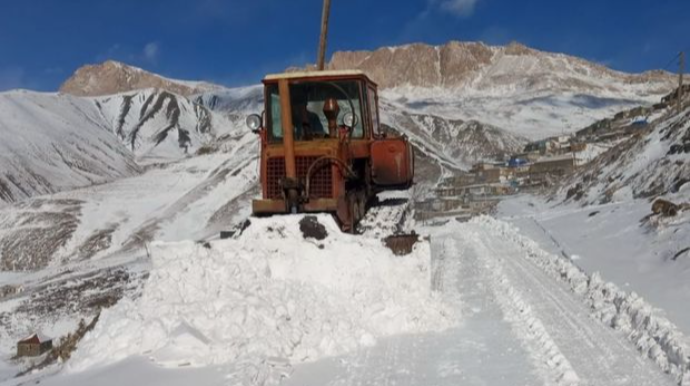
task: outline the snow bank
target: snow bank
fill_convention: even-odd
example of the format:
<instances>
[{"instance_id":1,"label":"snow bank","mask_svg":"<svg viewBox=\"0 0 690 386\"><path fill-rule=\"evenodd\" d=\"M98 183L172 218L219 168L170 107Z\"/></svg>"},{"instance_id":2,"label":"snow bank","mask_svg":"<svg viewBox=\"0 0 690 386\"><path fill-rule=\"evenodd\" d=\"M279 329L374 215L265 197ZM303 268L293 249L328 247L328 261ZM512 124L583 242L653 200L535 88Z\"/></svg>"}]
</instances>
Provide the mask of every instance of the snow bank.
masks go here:
<instances>
[{"instance_id":1,"label":"snow bank","mask_svg":"<svg viewBox=\"0 0 690 386\"><path fill-rule=\"evenodd\" d=\"M636 293L627 293L612 283L604 281L598 272L588 275L569 260L543 251L536 242L522 236L515 227L504 222L495 220L489 217L483 216L470 220L490 228L524 248L527 257L547 272L569 284L573 292L581 296L591 308L593 316L612 328L625 334L640 352L655 362L663 371L672 375L681 386L690 385L690 349L687 338L668 320Z\"/></svg>"},{"instance_id":2,"label":"snow bank","mask_svg":"<svg viewBox=\"0 0 690 386\"><path fill-rule=\"evenodd\" d=\"M342 234L329 216L318 216L319 221L326 226L329 236L324 240L304 239L299 229L300 215L266 219L253 219L252 224L239 239L218 241L207 247L193 242L157 243L152 246L152 271L140 298L122 301L102 314L99 324L83 341L69 366L70 370L77 371L118 361L133 355L144 355L163 366L200 366L245 363L245 376L254 381L259 377L270 380L271 367L283 367L289 363L303 362L334 355L375 343L376 338L393 334L441 330L451 325L452 314L430 287L430 248L427 242L417 244L412 254L398 258L384 247L379 239Z\"/></svg>"}]
</instances>

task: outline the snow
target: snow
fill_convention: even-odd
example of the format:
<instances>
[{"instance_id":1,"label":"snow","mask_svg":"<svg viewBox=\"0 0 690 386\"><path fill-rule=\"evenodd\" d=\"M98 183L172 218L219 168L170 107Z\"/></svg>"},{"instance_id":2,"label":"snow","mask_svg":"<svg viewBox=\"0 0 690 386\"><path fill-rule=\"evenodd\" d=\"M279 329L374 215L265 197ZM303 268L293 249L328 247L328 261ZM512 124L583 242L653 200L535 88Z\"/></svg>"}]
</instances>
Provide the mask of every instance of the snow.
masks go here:
<instances>
[{"instance_id":1,"label":"snow","mask_svg":"<svg viewBox=\"0 0 690 386\"><path fill-rule=\"evenodd\" d=\"M620 286L638 293L650 300L652 304L662 308L667 316L675 322L684 333L690 334L690 313L678 305L690 303L690 266L687 258L672 259L681 250L689 246L687 237L690 227L687 212L656 229L644 225L641 220L651 213L651 203L646 200L637 200L583 207L572 205L550 205L539 199L527 196L520 196L499 203L499 212L501 217L519 227L522 233L538 241L546 249L553 253L577 256L577 265L589 273L601 272L604 277Z\"/></svg>"},{"instance_id":2,"label":"snow","mask_svg":"<svg viewBox=\"0 0 690 386\"><path fill-rule=\"evenodd\" d=\"M607 151L614 146L614 144L592 143L587 143L584 150L579 152L575 152L575 157L579 166L590 162L600 155Z\"/></svg>"},{"instance_id":3,"label":"snow","mask_svg":"<svg viewBox=\"0 0 690 386\"><path fill-rule=\"evenodd\" d=\"M670 155L671 146L682 146L690 126L690 108L686 108L680 115L672 109L661 109L654 115L659 115L646 131L639 131L640 135L636 135L620 142L568 179L561 187L557 195L558 200L564 201L568 190L579 185L578 190L584 193L580 201L583 205L614 201L623 202L638 198L645 198L672 195L688 177L690 154L682 152ZM666 197L675 201L675 197Z\"/></svg>"},{"instance_id":4,"label":"snow","mask_svg":"<svg viewBox=\"0 0 690 386\"><path fill-rule=\"evenodd\" d=\"M184 97L155 89L145 89L92 99L113 133L120 139L122 143L134 153L139 164L146 164L176 160L193 153L203 146L212 144L216 137L226 134L237 134L238 128L228 118L221 114L216 114Z\"/></svg>"},{"instance_id":5,"label":"snow","mask_svg":"<svg viewBox=\"0 0 690 386\"><path fill-rule=\"evenodd\" d=\"M53 340L42 332L35 332L37 333L32 333L32 334L21 339L20 340L20 341L24 341L32 339L36 336L38 338L39 342L46 342L50 340Z\"/></svg>"},{"instance_id":6,"label":"snow","mask_svg":"<svg viewBox=\"0 0 690 386\"><path fill-rule=\"evenodd\" d=\"M397 258L381 245L379 236L353 236L340 233L329 216L317 216L330 233L324 241L303 238L298 226L301 216L288 216L252 220L252 225L237 239L214 241L207 246L192 241L150 244L152 256L150 276L139 297L125 299L103 313L95 330L86 337L64 371L54 369L22 380L36 379L47 385L107 383L115 379L148 379L154 384L182 385L192 379L200 383L312 385L337 384L487 384L604 385L619 384L662 385L680 381L687 369L685 337L659 312L638 296L602 279L605 275L588 275L561 256L547 252L506 223L487 218L420 229L431 234L431 243L419 244L412 255ZM515 206L514 212L527 213L528 205ZM380 212L384 219L390 210Z\"/></svg>"},{"instance_id":7,"label":"snow","mask_svg":"<svg viewBox=\"0 0 690 386\"><path fill-rule=\"evenodd\" d=\"M37 287L116 266L150 273L143 287L103 312L95 330L86 337L64 371L60 365L8 383L80 384L126 382L148 383L317 384L540 384L555 385L666 384L672 380L689 385L687 334L690 316L681 305L688 302L687 261L669 261L687 242L688 218L685 214L654 229L637 225L650 209L647 201L631 201L633 189L623 187L614 196L615 204L585 208L518 201L501 204L504 219L520 226L520 230L487 218L425 230L433 235L408 256L394 257L379 240L393 228L374 226L359 237L341 234L329 216L317 216L331 234L326 240L303 239L298 227L299 215L255 220L239 239L215 241L218 232L246 216L257 177L257 138L239 125L247 112L261 112L261 86L212 91L192 99L163 96L152 89L93 99L20 92L0 94L0 101L9 106L0 122L30 122L27 154L35 171L54 164L51 159L43 158L41 124L54 124L57 142L82 130L95 147L95 169L61 166L47 174L58 181L49 190L37 185L26 196L115 180L30 201L48 201L46 211L56 210L50 200L79 199L79 220L69 239L44 269L20 274L0 273L0 284L25 284L27 293L0 303L0 315L10 328L1 334L0 381L8 378L18 367L3 361L10 355L14 338L37 327L57 338L74 329L80 315L58 315L34 327L12 315ZM489 141L503 147L520 146L524 138L568 133L625 108L656 101L640 84L619 92L595 90L588 94L520 91L520 87L486 87L487 83L515 68L530 74L538 67L533 61L508 57L467 90L400 88L382 92L382 120L391 124L407 118L416 126L402 131L444 168L466 168L471 161L464 157L478 145L458 142L461 131L474 130L473 123L449 124L449 118L487 122ZM647 161L662 158L668 145L655 133L650 142L624 173L630 178L655 166ZM99 231L111 231L109 245L84 260L77 251ZM141 175L126 178L99 174L101 165L112 173L122 162L135 164L148 165ZM180 110L177 126L162 142L155 143L158 133L173 123L169 111ZM20 209L7 205L0 212L9 229ZM410 209L385 207L376 216L405 217ZM193 157L194 152L204 145L219 145L218 153ZM589 147L577 157L590 159L606 150L603 146ZM209 117L213 130L205 131L198 125ZM181 147L187 130L192 143ZM11 140L21 142L23 132Z\"/></svg>"},{"instance_id":8,"label":"snow","mask_svg":"<svg viewBox=\"0 0 690 386\"><path fill-rule=\"evenodd\" d=\"M105 367L67 375L63 373L51 378L41 380L41 383L56 386L86 385L117 386L125 384L156 386L188 385L192 384L203 385L223 385L228 383L227 373L231 368L218 366L202 368L183 367L172 369L159 367L144 357L135 356ZM8 382L9 386L14 384L13 380Z\"/></svg>"},{"instance_id":9,"label":"snow","mask_svg":"<svg viewBox=\"0 0 690 386\"><path fill-rule=\"evenodd\" d=\"M23 91L0 92L0 131L4 134L0 145L0 201L14 202L33 195L53 193L58 191L107 182L136 174L139 170L132 157L125 147L121 146L102 120L90 100L71 96Z\"/></svg>"},{"instance_id":10,"label":"snow","mask_svg":"<svg viewBox=\"0 0 690 386\"><path fill-rule=\"evenodd\" d=\"M524 198L500 205L500 211L512 222L519 225L523 234L529 235L555 253L566 256L577 255L577 266L566 259L541 252L536 255L543 259L542 264L555 275L563 276L576 292L582 295L592 307L595 317L616 329L624 332L642 354L655 361L665 372L669 372L684 385L690 383L690 340L687 336L690 318L686 308L679 306L688 302L687 276L689 272L685 261L674 262L669 259L679 244L684 245L687 220L678 221L673 229L651 232L640 226L639 220L645 213L640 202L630 202L578 209L557 207L549 210L537 201L526 201L534 206L526 205ZM517 230L506 228L504 235L518 239L529 248L537 248L536 243L517 235ZM650 300L658 309L650 305L643 297ZM645 202L646 213L650 205Z\"/></svg>"},{"instance_id":11,"label":"snow","mask_svg":"<svg viewBox=\"0 0 690 386\"><path fill-rule=\"evenodd\" d=\"M153 267L140 299L124 299L111 309L104 311L95 330L85 338L69 365L70 372L104 366L135 355L143 355L163 367L220 365L230 363L250 363L239 372L251 372L267 360L289 363L298 363L343 353L376 343L376 339L395 334L443 330L453 324L453 312L442 303L430 288L429 243L418 244L411 255L398 257L384 247L379 239L342 235L330 216L321 215L317 219L326 226L330 236L322 242L302 238L298 222L301 216L266 219L252 219L252 224L239 239L212 242L210 249L193 242L155 243L151 245Z\"/></svg>"},{"instance_id":12,"label":"snow","mask_svg":"<svg viewBox=\"0 0 690 386\"><path fill-rule=\"evenodd\" d=\"M0 93L0 129L4 135L0 150L0 201L13 202L34 196L105 183L138 174L142 170L141 166L179 160L192 155L204 146L217 145L219 137L232 138L247 134L248 130L237 122L238 118L216 113L184 97L152 89L148 89L95 98L84 98L61 94L18 91ZM239 98L248 98L256 92L252 87L229 92L229 95ZM241 106L235 105L236 113L242 113Z\"/></svg>"},{"instance_id":13,"label":"snow","mask_svg":"<svg viewBox=\"0 0 690 386\"><path fill-rule=\"evenodd\" d=\"M431 233L434 271L432 283L447 303L461 309L462 321L458 326L433 334L411 334L381 339L377 345L363 348L345 355L296 366L293 373L283 381L283 385L377 385L384 384L407 385L501 385L506 384L529 385L670 385L676 383L651 360L643 359L628 341L628 335L594 318L601 309L593 310L581 292L575 291L568 281L576 271L555 269L562 258L548 254L515 233L507 224L486 217L462 224L452 221L442 226L423 229Z\"/></svg>"},{"instance_id":14,"label":"snow","mask_svg":"<svg viewBox=\"0 0 690 386\"><path fill-rule=\"evenodd\" d=\"M489 125L503 129L511 133L536 140L550 136L569 134L623 110L658 102L659 95L640 96L635 93L614 93L599 91L592 91L588 93L559 92L499 89L495 91L464 89L407 87L381 90L382 100L410 113L439 115L447 119L476 120Z\"/></svg>"}]
</instances>

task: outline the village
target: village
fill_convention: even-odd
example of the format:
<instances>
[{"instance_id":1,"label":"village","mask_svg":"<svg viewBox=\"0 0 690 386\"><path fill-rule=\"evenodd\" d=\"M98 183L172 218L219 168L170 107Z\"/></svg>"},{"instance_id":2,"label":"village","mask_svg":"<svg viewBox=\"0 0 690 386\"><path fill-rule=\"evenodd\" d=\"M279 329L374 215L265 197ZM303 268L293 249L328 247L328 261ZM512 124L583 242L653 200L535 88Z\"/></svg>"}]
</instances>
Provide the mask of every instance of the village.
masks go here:
<instances>
[{"instance_id":1,"label":"village","mask_svg":"<svg viewBox=\"0 0 690 386\"><path fill-rule=\"evenodd\" d=\"M523 193L543 194L565 177L570 176L610 148L633 136L640 135L649 129L649 116L666 105L642 107L619 113L611 119L607 119L597 122L570 135L554 136L526 144L522 152L508 155L500 155L492 158L502 161L486 161L475 163L468 172L444 179L434 190L434 197L415 202L416 219L423 222L433 222L435 218L452 216L460 220L466 220L478 214L491 214L499 202L507 196Z\"/></svg>"}]
</instances>

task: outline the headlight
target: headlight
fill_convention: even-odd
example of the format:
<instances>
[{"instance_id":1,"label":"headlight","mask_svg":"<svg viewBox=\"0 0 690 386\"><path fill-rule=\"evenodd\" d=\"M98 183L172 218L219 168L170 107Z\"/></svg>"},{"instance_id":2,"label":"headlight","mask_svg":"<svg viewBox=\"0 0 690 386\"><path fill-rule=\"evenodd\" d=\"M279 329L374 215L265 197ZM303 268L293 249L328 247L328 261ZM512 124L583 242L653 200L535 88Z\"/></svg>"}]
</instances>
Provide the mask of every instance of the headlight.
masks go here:
<instances>
[{"instance_id":1,"label":"headlight","mask_svg":"<svg viewBox=\"0 0 690 386\"><path fill-rule=\"evenodd\" d=\"M350 128L354 128L354 127L357 123L357 116L352 112L348 112L343 116L343 121L344 125Z\"/></svg>"},{"instance_id":2,"label":"headlight","mask_svg":"<svg viewBox=\"0 0 690 386\"><path fill-rule=\"evenodd\" d=\"M246 119L246 124L248 128L252 131L255 131L262 127L262 120L260 116L256 114L251 114L253 115L249 115Z\"/></svg>"}]
</instances>

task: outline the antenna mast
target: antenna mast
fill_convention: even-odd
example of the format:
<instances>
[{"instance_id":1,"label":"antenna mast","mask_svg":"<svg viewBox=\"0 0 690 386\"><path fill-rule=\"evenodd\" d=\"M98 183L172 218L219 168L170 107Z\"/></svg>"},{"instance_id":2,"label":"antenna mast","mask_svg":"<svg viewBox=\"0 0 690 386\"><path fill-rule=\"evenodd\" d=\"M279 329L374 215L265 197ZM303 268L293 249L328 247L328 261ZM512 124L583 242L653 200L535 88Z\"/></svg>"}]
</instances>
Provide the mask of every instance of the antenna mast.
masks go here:
<instances>
[{"instance_id":1,"label":"antenna mast","mask_svg":"<svg viewBox=\"0 0 690 386\"><path fill-rule=\"evenodd\" d=\"M319 45L318 49L317 68L318 71L324 71L325 62L326 46L328 30L328 26L331 0L324 0L323 10L322 12L321 31Z\"/></svg>"}]
</instances>

